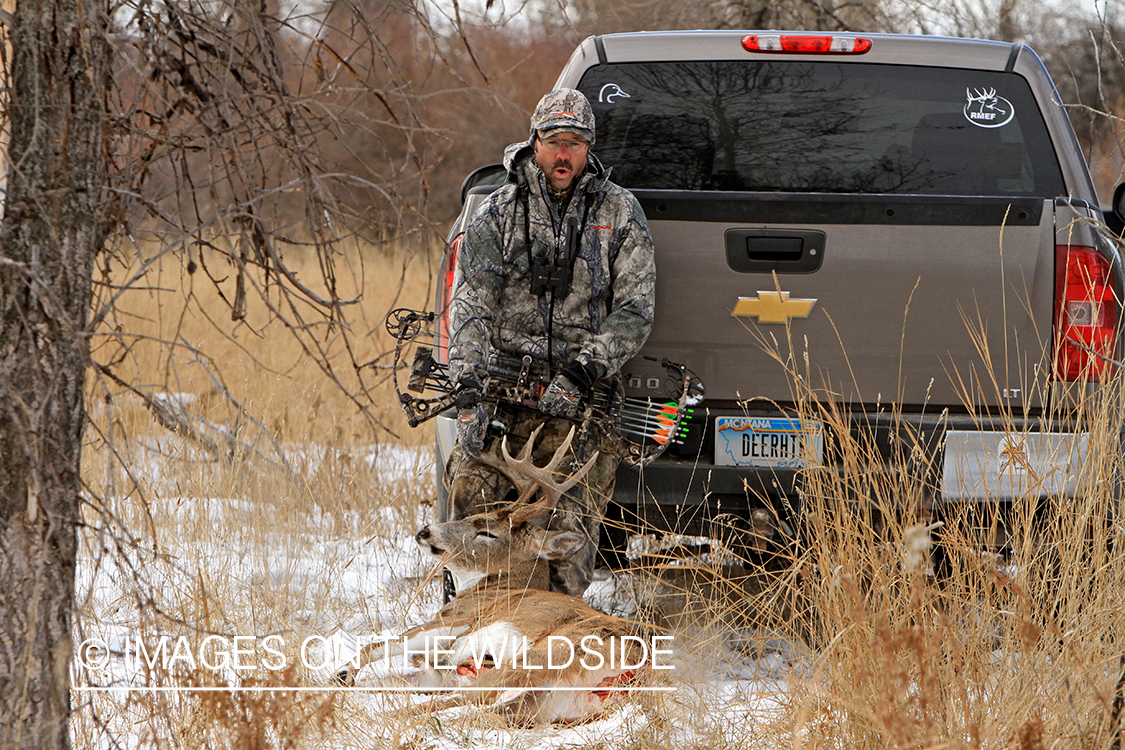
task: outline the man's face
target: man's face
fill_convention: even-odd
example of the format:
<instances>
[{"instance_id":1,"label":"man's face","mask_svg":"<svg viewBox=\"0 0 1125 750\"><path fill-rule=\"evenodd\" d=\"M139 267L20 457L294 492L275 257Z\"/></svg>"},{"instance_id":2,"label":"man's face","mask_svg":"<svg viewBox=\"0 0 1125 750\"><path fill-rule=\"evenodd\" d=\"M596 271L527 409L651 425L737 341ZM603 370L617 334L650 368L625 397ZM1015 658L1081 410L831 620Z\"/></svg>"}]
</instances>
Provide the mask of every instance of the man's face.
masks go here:
<instances>
[{"instance_id":1,"label":"man's face","mask_svg":"<svg viewBox=\"0 0 1125 750\"><path fill-rule=\"evenodd\" d=\"M586 168L589 145L585 139L574 133L563 132L553 135L545 140L536 138L534 147L536 161L552 188L559 190L569 189Z\"/></svg>"}]
</instances>

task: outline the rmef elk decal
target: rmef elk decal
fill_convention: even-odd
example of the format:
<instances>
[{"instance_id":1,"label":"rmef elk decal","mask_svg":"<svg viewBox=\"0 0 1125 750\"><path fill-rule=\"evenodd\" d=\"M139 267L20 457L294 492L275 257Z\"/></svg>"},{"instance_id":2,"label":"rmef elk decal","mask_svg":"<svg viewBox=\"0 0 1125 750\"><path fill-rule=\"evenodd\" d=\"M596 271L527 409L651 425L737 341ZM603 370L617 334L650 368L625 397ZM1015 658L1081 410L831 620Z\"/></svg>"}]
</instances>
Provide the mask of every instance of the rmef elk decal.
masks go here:
<instances>
[{"instance_id":1,"label":"rmef elk decal","mask_svg":"<svg viewBox=\"0 0 1125 750\"><path fill-rule=\"evenodd\" d=\"M457 594L431 621L407 631L401 637L366 645L338 676L350 685L359 669L371 663L403 655L417 671L410 679L418 688L470 688L467 699L499 708L520 722L573 720L601 710L610 698L651 683L656 670L671 669L671 635L639 635L636 624L598 612L576 597L550 591L548 561L565 557L581 548L585 540L577 533L544 529L531 521L553 509L560 497L586 475L597 454L565 481L556 482L554 475L570 445L574 429L544 467L537 467L530 457L539 429L533 432L517 458L511 458L505 438L501 446L502 458L490 452L477 459L503 474L520 493L517 501L497 510L458 520L424 526L414 537L421 547L455 576ZM528 502L539 489L544 495L539 501Z\"/></svg>"},{"instance_id":2,"label":"rmef elk decal","mask_svg":"<svg viewBox=\"0 0 1125 750\"><path fill-rule=\"evenodd\" d=\"M981 127L990 128L999 127L1008 123L1014 115L1014 108L1007 99L997 96L995 88L984 89L966 88L967 103L964 108L964 113L970 122Z\"/></svg>"}]
</instances>

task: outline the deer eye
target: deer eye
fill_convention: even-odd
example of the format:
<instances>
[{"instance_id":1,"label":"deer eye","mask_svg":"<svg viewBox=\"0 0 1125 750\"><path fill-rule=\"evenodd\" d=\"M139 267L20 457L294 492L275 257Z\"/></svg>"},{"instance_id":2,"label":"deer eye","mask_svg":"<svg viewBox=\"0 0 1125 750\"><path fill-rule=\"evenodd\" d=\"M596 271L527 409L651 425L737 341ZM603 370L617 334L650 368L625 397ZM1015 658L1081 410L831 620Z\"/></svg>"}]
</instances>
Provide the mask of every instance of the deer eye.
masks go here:
<instances>
[{"instance_id":1,"label":"deer eye","mask_svg":"<svg viewBox=\"0 0 1125 750\"><path fill-rule=\"evenodd\" d=\"M498 539L497 535L494 534L487 530L481 530L477 532L477 537L484 537L490 539Z\"/></svg>"}]
</instances>

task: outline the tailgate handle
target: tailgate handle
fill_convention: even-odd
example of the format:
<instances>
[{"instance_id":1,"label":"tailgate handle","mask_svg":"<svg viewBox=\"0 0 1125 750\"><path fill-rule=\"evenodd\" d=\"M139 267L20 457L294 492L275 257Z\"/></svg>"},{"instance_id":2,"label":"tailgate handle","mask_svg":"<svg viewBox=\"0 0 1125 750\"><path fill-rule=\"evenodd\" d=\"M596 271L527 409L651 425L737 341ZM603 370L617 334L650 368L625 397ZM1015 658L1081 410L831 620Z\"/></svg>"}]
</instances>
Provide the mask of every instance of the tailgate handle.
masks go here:
<instances>
[{"instance_id":1,"label":"tailgate handle","mask_svg":"<svg viewBox=\"0 0 1125 750\"><path fill-rule=\"evenodd\" d=\"M795 262L800 260L804 244L801 238L795 237L771 237L751 236L746 238L747 255L751 261L782 261Z\"/></svg>"},{"instance_id":2,"label":"tailgate handle","mask_svg":"<svg viewBox=\"0 0 1125 750\"><path fill-rule=\"evenodd\" d=\"M725 233L725 243L728 266L734 271L742 273L754 273L805 274L817 271L823 261L826 238L825 232L817 230L728 229Z\"/></svg>"}]
</instances>

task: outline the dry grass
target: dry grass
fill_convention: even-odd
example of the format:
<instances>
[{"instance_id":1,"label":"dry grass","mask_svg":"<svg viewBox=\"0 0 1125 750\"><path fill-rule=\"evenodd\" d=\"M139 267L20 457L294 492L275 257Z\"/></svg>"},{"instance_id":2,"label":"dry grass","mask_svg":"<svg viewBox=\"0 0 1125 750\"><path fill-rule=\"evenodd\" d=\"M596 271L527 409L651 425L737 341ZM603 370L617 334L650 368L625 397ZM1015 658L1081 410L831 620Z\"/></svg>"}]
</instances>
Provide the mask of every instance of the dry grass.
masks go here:
<instances>
[{"instance_id":1,"label":"dry grass","mask_svg":"<svg viewBox=\"0 0 1125 750\"><path fill-rule=\"evenodd\" d=\"M1112 474L1094 464L1088 492L1077 498L1040 505L1028 497L1019 498L1005 516L963 507L945 510L942 528L930 528L919 488L892 472L868 474L857 498L853 478L819 475L810 485L812 545L802 563L810 573L803 594L812 605L805 614L821 659L820 681L806 699L821 710L819 722L807 725L807 746L843 742L849 747L1110 746L1113 741L1112 705L1121 652L1120 587L1123 565ZM950 565L938 581L927 571L930 531L944 543ZM1002 527L1011 535L1006 555L993 552ZM1116 441L1107 434L1100 447L1107 451Z\"/></svg>"},{"instance_id":2,"label":"dry grass","mask_svg":"<svg viewBox=\"0 0 1125 750\"><path fill-rule=\"evenodd\" d=\"M383 327L386 313L397 306L429 307L433 292L433 270L439 250L431 245L402 255L359 246L335 259L339 299L360 301L342 307L348 323L324 319L311 305L296 303L260 278L251 283L245 318L232 323L232 305L236 296L235 269L212 253L192 254L193 273L186 272L180 258L168 257L154 265L143 279L115 301L114 310L94 343L95 360L112 364L119 377L142 390L192 394L198 400L195 412L214 423L233 422L238 418L222 391L227 391L274 434L290 440L319 443L385 439L387 431L378 424L366 423L344 394L373 390L374 416L402 442L416 446L422 439L408 429L397 405L383 397L394 343ZM143 261L157 251L138 246L126 262L111 262L108 283L118 285L132 279ZM311 255L287 259L297 278L323 296L322 269ZM93 384L92 398L113 398L120 388L101 378ZM95 307L111 298L117 287L101 286ZM324 364L310 354L311 340L325 351ZM344 388L334 387L324 371L327 363ZM301 324L300 340L289 328ZM130 419L124 412L114 418ZM281 311L290 327L276 313Z\"/></svg>"},{"instance_id":3,"label":"dry grass","mask_svg":"<svg viewBox=\"0 0 1125 750\"><path fill-rule=\"evenodd\" d=\"M214 286L199 270L190 275L174 262L153 268L143 287L125 293L93 349L98 362L112 362L119 380L95 376L90 383L91 422L84 457L87 526L79 575L81 635L115 643L131 633L186 639L195 655L209 635L280 635L289 665L297 663L299 645L308 636L327 636L340 629L363 633L381 622L390 628L430 602L418 581L397 581L380 566L404 557L406 534L434 496L428 434L407 429L389 383L392 342L381 324L388 309L405 303L425 305L431 295L433 250L409 259L360 250L340 261L340 297L363 300L348 309L350 342L329 326L315 332L343 384L354 392L367 386L379 425L366 418L282 324L252 303L243 322L230 323L231 279ZM154 747L295 747L331 726L336 706L330 694L261 692L180 694L82 693L76 699L75 745L104 748L120 738ZM239 448L232 456L158 425L143 396L178 405L203 433L236 435ZM162 685L194 684L203 673L223 684L267 686L309 684L309 674L292 669L213 673L207 670L164 676ZM317 278L316 264L289 259L302 278ZM117 279L130 277L139 261L114 271ZM97 674L97 684L110 684L122 674ZM352 363L368 363L362 383Z\"/></svg>"},{"instance_id":4,"label":"dry grass","mask_svg":"<svg viewBox=\"0 0 1125 750\"><path fill-rule=\"evenodd\" d=\"M784 629L791 638L802 638L814 651L812 678L790 694L795 711L791 743L806 747L1117 747L1124 630L1120 611L1125 558L1119 502L1122 472L1121 437L1123 406L1120 378L1072 401L1070 414L1089 433L1088 454L1079 472L1077 497L1038 500L1040 482L1052 479L1027 470L1027 491L1005 507L935 502L941 456L903 422L897 434L899 460L885 460L868 437L853 434L838 404L815 402L807 385L812 378L793 367L791 380L802 417L821 421L838 465L806 471L802 485L805 541L774 596L801 603ZM1015 415L1000 413L998 420L1018 439ZM942 557L931 558L931 546L940 540ZM1047 430L1059 421L1062 413L1049 416Z\"/></svg>"},{"instance_id":5,"label":"dry grass","mask_svg":"<svg viewBox=\"0 0 1125 750\"><path fill-rule=\"evenodd\" d=\"M1082 497L1041 506L1021 497L1006 516L949 512L935 529L925 472L902 472L850 434L842 413L797 394L806 417L820 420L845 459L845 472L811 471L806 478L801 541L761 567L738 558L732 540L715 539L704 556L652 550L615 598L636 603L626 614L656 620L677 632L677 694L659 703L629 703L590 725L533 730L511 727L488 713L404 697L322 693L76 694L75 747L108 747L115 736L125 744L163 748L545 746L669 748L1115 747L1114 706L1125 637L1121 598L1125 564L1116 504L1120 400L1116 382L1082 406L1091 427L1091 455ZM426 452L431 432L405 429L385 383L381 419L401 434L397 439L362 419L280 327L255 314L229 338L222 335L225 304L195 279L168 268L151 290L125 295L119 321L143 332L120 358L121 337L98 340L98 357L123 362L126 381L151 392L192 393L191 412L215 424L233 426L261 452L224 459L157 425L138 398L97 379L91 383L92 418L85 477L90 490L80 583L83 637L135 631L186 638L195 648L210 634L282 635L288 657L307 636L392 630L433 610L436 590L411 550L409 536L427 514L434 487ZM371 362L391 347L381 324L385 310L404 303L419 307L430 294L429 256L403 267L400 261L367 253L354 277L364 300L352 331L365 347L354 359ZM214 684L247 686L324 685L324 673L262 670L209 675ZM932 536L946 544L950 570L940 583L926 569ZM200 684L198 672L159 676L167 684ZM387 466L392 454L418 461L412 470ZM179 339L212 357L201 362L190 349L159 343ZM934 458L907 441L920 466ZM1005 556L990 550L1007 538Z\"/></svg>"}]
</instances>

